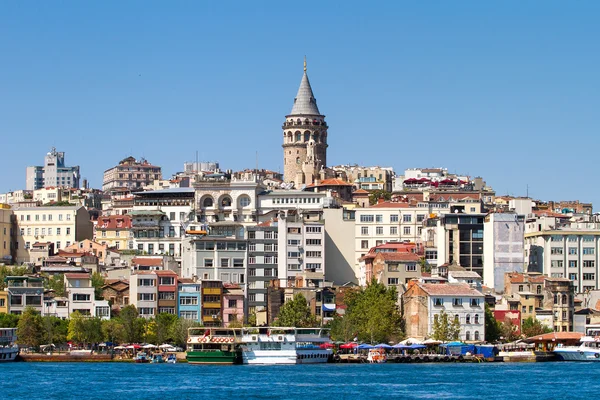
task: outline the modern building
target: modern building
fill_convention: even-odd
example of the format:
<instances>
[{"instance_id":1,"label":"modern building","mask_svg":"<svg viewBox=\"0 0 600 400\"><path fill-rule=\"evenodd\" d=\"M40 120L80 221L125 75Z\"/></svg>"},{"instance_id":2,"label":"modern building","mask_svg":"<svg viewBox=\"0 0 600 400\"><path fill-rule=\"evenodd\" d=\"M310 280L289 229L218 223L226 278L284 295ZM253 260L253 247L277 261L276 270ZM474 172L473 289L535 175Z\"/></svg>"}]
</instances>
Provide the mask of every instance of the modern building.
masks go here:
<instances>
[{"instance_id":1,"label":"modern building","mask_svg":"<svg viewBox=\"0 0 600 400\"><path fill-rule=\"evenodd\" d=\"M7 276L5 279L6 289L8 296L9 303L8 307L10 313L20 315L24 311L26 307L32 307L41 314L43 311L43 299L44 293L43 278L26 276Z\"/></svg>"},{"instance_id":2,"label":"modern building","mask_svg":"<svg viewBox=\"0 0 600 400\"><path fill-rule=\"evenodd\" d=\"M424 338L431 337L434 323L442 311L446 313L450 321L457 319L460 325L459 341L483 341L485 337L485 322L484 295L469 285L461 283L455 284L442 284L420 283L413 281L402 297L407 336L417 338Z\"/></svg>"},{"instance_id":3,"label":"modern building","mask_svg":"<svg viewBox=\"0 0 600 400\"><path fill-rule=\"evenodd\" d=\"M45 159L44 166L29 166L26 170L26 190L34 190L49 187L55 187L59 186L77 188L80 186L80 173L79 166L67 167L65 164L65 153L56 151L53 146L51 151L45 155Z\"/></svg>"},{"instance_id":4,"label":"modern building","mask_svg":"<svg viewBox=\"0 0 600 400\"><path fill-rule=\"evenodd\" d=\"M110 309L109 302L105 300L95 300L95 288L92 286L90 273L66 273L64 276L65 287L69 317L72 313L77 312L84 316L94 317L98 317L102 319L110 319Z\"/></svg>"},{"instance_id":5,"label":"modern building","mask_svg":"<svg viewBox=\"0 0 600 400\"><path fill-rule=\"evenodd\" d=\"M165 313L176 315L178 314L177 310L178 288L178 276L174 271L166 270L159 270L154 272L157 276L158 283L157 290L157 302L158 314Z\"/></svg>"},{"instance_id":6,"label":"modern building","mask_svg":"<svg viewBox=\"0 0 600 400\"><path fill-rule=\"evenodd\" d=\"M512 212L505 213L490 213L484 218L483 263L483 278L486 286L492 288L498 292L502 291L504 284L504 277L506 273L515 272L523 272L524 262L524 225L525 217ZM475 245L478 249L478 244L472 244L471 251Z\"/></svg>"},{"instance_id":7,"label":"modern building","mask_svg":"<svg viewBox=\"0 0 600 400\"><path fill-rule=\"evenodd\" d=\"M357 277L355 271L355 243L354 239L355 231L355 210L339 207L341 208L323 208L323 216L325 232L325 253L327 256L327 267L325 273L325 281L331 282L335 285L340 286L350 283L357 283Z\"/></svg>"},{"instance_id":8,"label":"modern building","mask_svg":"<svg viewBox=\"0 0 600 400\"><path fill-rule=\"evenodd\" d=\"M196 280L188 278L178 278L178 316L180 318L196 322L201 322L201 295L200 282Z\"/></svg>"},{"instance_id":9,"label":"modern building","mask_svg":"<svg viewBox=\"0 0 600 400\"><path fill-rule=\"evenodd\" d=\"M47 207L13 207L18 231L15 245L17 257L17 262L29 262L30 258L29 251L35 243L53 243L55 252L76 242L93 238L93 224L90 220L89 214L85 208L80 206L49 206Z\"/></svg>"},{"instance_id":10,"label":"modern building","mask_svg":"<svg viewBox=\"0 0 600 400\"><path fill-rule=\"evenodd\" d=\"M204 326L209 327L221 326L223 322L223 282L219 280L202 280L201 285L201 298L202 322Z\"/></svg>"},{"instance_id":11,"label":"modern building","mask_svg":"<svg viewBox=\"0 0 600 400\"><path fill-rule=\"evenodd\" d=\"M131 301L130 302L136 306L140 317L148 319L156 317L158 305L157 300L157 285L158 275L153 271L138 271L130 276L129 287Z\"/></svg>"},{"instance_id":12,"label":"modern building","mask_svg":"<svg viewBox=\"0 0 600 400\"><path fill-rule=\"evenodd\" d=\"M130 189L140 189L151 184L156 180L162 180L161 167L153 165L143 158L139 161L131 156L120 161L118 165L105 171L103 180L102 191L107 192L112 189L124 187Z\"/></svg>"},{"instance_id":13,"label":"modern building","mask_svg":"<svg viewBox=\"0 0 600 400\"><path fill-rule=\"evenodd\" d=\"M282 127L283 133L284 170L284 181L288 183L293 182L297 188L313 183L316 179L323 178L321 172L327 164L326 158L328 125L325 121L325 116L320 113L306 71L306 59L304 65L304 72L298 92L294 100L294 104L290 114L286 116L285 121Z\"/></svg>"},{"instance_id":14,"label":"modern building","mask_svg":"<svg viewBox=\"0 0 600 400\"><path fill-rule=\"evenodd\" d=\"M278 257L278 237L279 233L278 222L274 220L260 223L256 226L247 228L248 246L247 297L248 315L264 312L267 306L267 294L269 285L272 280L277 279L279 266Z\"/></svg>"}]
</instances>

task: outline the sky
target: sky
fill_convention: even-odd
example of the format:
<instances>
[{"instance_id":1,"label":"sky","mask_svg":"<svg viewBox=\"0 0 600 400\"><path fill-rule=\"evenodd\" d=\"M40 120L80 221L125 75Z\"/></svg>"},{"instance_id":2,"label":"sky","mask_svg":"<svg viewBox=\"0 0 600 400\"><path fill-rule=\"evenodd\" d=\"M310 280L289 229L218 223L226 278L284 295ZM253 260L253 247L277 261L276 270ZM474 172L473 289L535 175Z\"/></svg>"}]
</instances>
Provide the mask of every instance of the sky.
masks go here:
<instances>
[{"instance_id":1,"label":"sky","mask_svg":"<svg viewBox=\"0 0 600 400\"><path fill-rule=\"evenodd\" d=\"M349 164L391 166L400 174L407 168L443 167L454 173L483 177L498 195L530 196L544 200L579 200L600 205L600 190L592 173L597 163L600 87L600 2L594 1L454 1L305 1L300 2L232 1L106 1L0 2L0 132L3 144L0 192L25 188L25 168L30 165L42 165L44 156L53 146L66 153L66 165L80 165L82 175L94 187L101 187L103 172L131 154L161 166L165 177L183 169L183 162L196 159L219 162L223 169L263 168L283 171L282 122L291 109L303 72L303 56L307 57L309 78L320 109L328 123L328 165Z\"/></svg>"}]
</instances>

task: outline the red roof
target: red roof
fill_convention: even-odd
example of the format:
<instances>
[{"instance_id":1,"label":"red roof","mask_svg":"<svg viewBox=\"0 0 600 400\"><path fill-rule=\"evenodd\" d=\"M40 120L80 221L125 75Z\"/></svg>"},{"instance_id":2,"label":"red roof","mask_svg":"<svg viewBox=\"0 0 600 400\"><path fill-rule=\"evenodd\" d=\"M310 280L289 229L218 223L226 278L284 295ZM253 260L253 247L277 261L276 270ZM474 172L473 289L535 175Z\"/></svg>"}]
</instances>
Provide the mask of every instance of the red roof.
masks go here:
<instances>
[{"instance_id":1,"label":"red roof","mask_svg":"<svg viewBox=\"0 0 600 400\"><path fill-rule=\"evenodd\" d=\"M360 194L367 194L367 195L371 193L366 190L363 189L359 189L355 191L354 190L353 195Z\"/></svg>"},{"instance_id":2,"label":"red roof","mask_svg":"<svg viewBox=\"0 0 600 400\"><path fill-rule=\"evenodd\" d=\"M90 274L86 273L67 273L63 275L68 279L88 279L90 278Z\"/></svg>"},{"instance_id":3,"label":"red roof","mask_svg":"<svg viewBox=\"0 0 600 400\"><path fill-rule=\"evenodd\" d=\"M309 187L330 186L353 186L352 184L346 181L339 179L331 178L333 179L327 179L321 180L318 184L316 183L311 184L306 186Z\"/></svg>"},{"instance_id":4,"label":"red roof","mask_svg":"<svg viewBox=\"0 0 600 400\"><path fill-rule=\"evenodd\" d=\"M109 216L100 216L98 219L97 229L127 229L131 228L131 216L127 215L113 215Z\"/></svg>"},{"instance_id":5,"label":"red roof","mask_svg":"<svg viewBox=\"0 0 600 400\"><path fill-rule=\"evenodd\" d=\"M552 332L542 335L538 335L525 339L527 341L544 341L565 340L578 340L585 335L583 333L575 332Z\"/></svg>"},{"instance_id":6,"label":"red roof","mask_svg":"<svg viewBox=\"0 0 600 400\"><path fill-rule=\"evenodd\" d=\"M162 266L163 264L163 259L161 258L152 258L136 257L132 259L132 264L138 265L149 266Z\"/></svg>"},{"instance_id":7,"label":"red roof","mask_svg":"<svg viewBox=\"0 0 600 400\"><path fill-rule=\"evenodd\" d=\"M416 262L420 259L417 255L413 253L403 252L382 252L377 255L381 255L383 259L387 262L392 261L397 261Z\"/></svg>"},{"instance_id":8,"label":"red roof","mask_svg":"<svg viewBox=\"0 0 600 400\"><path fill-rule=\"evenodd\" d=\"M468 296L478 296L483 297L483 294L467 284L455 284L453 283L441 284L419 283L418 285L426 292L430 295L445 295Z\"/></svg>"},{"instance_id":9,"label":"red roof","mask_svg":"<svg viewBox=\"0 0 600 400\"><path fill-rule=\"evenodd\" d=\"M169 270L156 270L158 271L154 271L157 275L161 275L166 276L170 275L173 276L177 276L177 273L173 271Z\"/></svg>"}]
</instances>

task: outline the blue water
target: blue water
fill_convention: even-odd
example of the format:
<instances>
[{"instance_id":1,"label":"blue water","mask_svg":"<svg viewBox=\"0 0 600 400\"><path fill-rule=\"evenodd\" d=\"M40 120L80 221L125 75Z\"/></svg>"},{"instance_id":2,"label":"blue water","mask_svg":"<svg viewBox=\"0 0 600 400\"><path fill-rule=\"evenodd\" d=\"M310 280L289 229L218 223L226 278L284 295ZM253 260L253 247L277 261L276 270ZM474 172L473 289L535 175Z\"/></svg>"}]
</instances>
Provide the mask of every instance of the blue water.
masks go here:
<instances>
[{"instance_id":1,"label":"blue water","mask_svg":"<svg viewBox=\"0 0 600 400\"><path fill-rule=\"evenodd\" d=\"M333 399L390 398L417 399L556 399L595 399L598 392L596 376L600 370L600 363L541 363L531 364L499 363L477 364L356 364L341 364L278 366L204 366L180 364L70 363L0 363L0 399L130 399L291 399L316 400L320 398Z\"/></svg>"}]
</instances>

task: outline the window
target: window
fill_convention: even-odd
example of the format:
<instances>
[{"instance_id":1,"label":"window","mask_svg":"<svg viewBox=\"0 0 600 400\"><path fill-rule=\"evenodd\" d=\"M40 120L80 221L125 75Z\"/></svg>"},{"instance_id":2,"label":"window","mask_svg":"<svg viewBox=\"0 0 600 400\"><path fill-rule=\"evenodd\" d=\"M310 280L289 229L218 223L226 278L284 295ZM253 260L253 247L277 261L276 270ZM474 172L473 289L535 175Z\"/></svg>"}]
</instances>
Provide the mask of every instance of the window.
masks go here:
<instances>
[{"instance_id":1,"label":"window","mask_svg":"<svg viewBox=\"0 0 600 400\"><path fill-rule=\"evenodd\" d=\"M470 341L470 333L468 330L465 334L465 339L466 341ZM468 324L471 323L467 321L466 323ZM469 318L469 316L466 317Z\"/></svg>"},{"instance_id":2,"label":"window","mask_svg":"<svg viewBox=\"0 0 600 400\"><path fill-rule=\"evenodd\" d=\"M519 285L518 287L518 291L521 292L523 291L523 285Z\"/></svg>"},{"instance_id":3,"label":"window","mask_svg":"<svg viewBox=\"0 0 600 400\"><path fill-rule=\"evenodd\" d=\"M591 255L595 254L595 248L591 247L584 247L583 250L583 254L586 255Z\"/></svg>"},{"instance_id":4,"label":"window","mask_svg":"<svg viewBox=\"0 0 600 400\"><path fill-rule=\"evenodd\" d=\"M462 306L462 299L460 298L454 298L453 301L453 306Z\"/></svg>"},{"instance_id":5,"label":"window","mask_svg":"<svg viewBox=\"0 0 600 400\"><path fill-rule=\"evenodd\" d=\"M584 260L583 263L583 267L588 268L594 268L595 266L595 260Z\"/></svg>"},{"instance_id":6,"label":"window","mask_svg":"<svg viewBox=\"0 0 600 400\"><path fill-rule=\"evenodd\" d=\"M306 239L306 245L316 246L320 246L322 242L322 240L320 239Z\"/></svg>"},{"instance_id":7,"label":"window","mask_svg":"<svg viewBox=\"0 0 600 400\"><path fill-rule=\"evenodd\" d=\"M563 248L561 247L551 247L551 254L554 255L562 255L563 253Z\"/></svg>"},{"instance_id":8,"label":"window","mask_svg":"<svg viewBox=\"0 0 600 400\"><path fill-rule=\"evenodd\" d=\"M221 268L225 268L229 267L230 258L221 258L220 260L220 264Z\"/></svg>"},{"instance_id":9,"label":"window","mask_svg":"<svg viewBox=\"0 0 600 400\"><path fill-rule=\"evenodd\" d=\"M56 228L56 233L57 235L61 235L61 228ZM28 230L29 232L29 227Z\"/></svg>"},{"instance_id":10,"label":"window","mask_svg":"<svg viewBox=\"0 0 600 400\"><path fill-rule=\"evenodd\" d=\"M409 226L405 226L403 229L404 234L407 235L411 234L411 227Z\"/></svg>"},{"instance_id":11,"label":"window","mask_svg":"<svg viewBox=\"0 0 600 400\"><path fill-rule=\"evenodd\" d=\"M551 241L554 242L556 242L563 241L563 237L560 235L552 235L551 237Z\"/></svg>"},{"instance_id":12,"label":"window","mask_svg":"<svg viewBox=\"0 0 600 400\"><path fill-rule=\"evenodd\" d=\"M360 218L360 222L363 223L374 222L374 216L372 215L361 215Z\"/></svg>"},{"instance_id":13,"label":"window","mask_svg":"<svg viewBox=\"0 0 600 400\"><path fill-rule=\"evenodd\" d=\"M306 229L306 233L321 233L322 229L322 227L320 226L307 226Z\"/></svg>"},{"instance_id":14,"label":"window","mask_svg":"<svg viewBox=\"0 0 600 400\"><path fill-rule=\"evenodd\" d=\"M572 268L577 268L577 261L575 260L570 260L569 263L569 267Z\"/></svg>"},{"instance_id":15,"label":"window","mask_svg":"<svg viewBox=\"0 0 600 400\"><path fill-rule=\"evenodd\" d=\"M399 271L398 264L388 264L388 272L397 272Z\"/></svg>"},{"instance_id":16,"label":"window","mask_svg":"<svg viewBox=\"0 0 600 400\"><path fill-rule=\"evenodd\" d=\"M247 196L241 196L239 200L239 203L241 207L246 207L250 205L251 199Z\"/></svg>"},{"instance_id":17,"label":"window","mask_svg":"<svg viewBox=\"0 0 600 400\"><path fill-rule=\"evenodd\" d=\"M479 316L480 315L476 314L474 316L474 324L479 324ZM477 336L477 331L476 334Z\"/></svg>"},{"instance_id":18,"label":"window","mask_svg":"<svg viewBox=\"0 0 600 400\"><path fill-rule=\"evenodd\" d=\"M291 271L295 271L300 270L300 265L298 264L288 263L287 268Z\"/></svg>"},{"instance_id":19,"label":"window","mask_svg":"<svg viewBox=\"0 0 600 400\"><path fill-rule=\"evenodd\" d=\"M237 300L231 299L228 302L228 307L231 308L237 308Z\"/></svg>"},{"instance_id":20,"label":"window","mask_svg":"<svg viewBox=\"0 0 600 400\"><path fill-rule=\"evenodd\" d=\"M71 215L70 214L66 214L66 220L69 221L71 220Z\"/></svg>"},{"instance_id":21,"label":"window","mask_svg":"<svg viewBox=\"0 0 600 400\"><path fill-rule=\"evenodd\" d=\"M576 255L577 253L577 248L575 247L569 247L568 252L569 255Z\"/></svg>"},{"instance_id":22,"label":"window","mask_svg":"<svg viewBox=\"0 0 600 400\"><path fill-rule=\"evenodd\" d=\"M388 285L398 285L399 283L399 278L388 278Z\"/></svg>"},{"instance_id":23,"label":"window","mask_svg":"<svg viewBox=\"0 0 600 400\"><path fill-rule=\"evenodd\" d=\"M288 258L298 258L300 257L300 253L298 252L288 252Z\"/></svg>"},{"instance_id":24,"label":"window","mask_svg":"<svg viewBox=\"0 0 600 400\"><path fill-rule=\"evenodd\" d=\"M592 242L594 241L594 237L592 236L591 236L585 235L587 236L583 236L583 242Z\"/></svg>"},{"instance_id":25,"label":"window","mask_svg":"<svg viewBox=\"0 0 600 400\"><path fill-rule=\"evenodd\" d=\"M90 301L90 295L88 294L80 294L74 293L73 296L73 301Z\"/></svg>"},{"instance_id":26,"label":"window","mask_svg":"<svg viewBox=\"0 0 600 400\"><path fill-rule=\"evenodd\" d=\"M564 264L563 265L563 260L551 260L551 267L556 268L562 268Z\"/></svg>"},{"instance_id":27,"label":"window","mask_svg":"<svg viewBox=\"0 0 600 400\"><path fill-rule=\"evenodd\" d=\"M419 222L423 222L425 218L425 215L423 214L418 214L416 218L416 221Z\"/></svg>"},{"instance_id":28,"label":"window","mask_svg":"<svg viewBox=\"0 0 600 400\"><path fill-rule=\"evenodd\" d=\"M406 272L415 272L417 271L417 267L416 264L408 264L404 267L406 268Z\"/></svg>"},{"instance_id":29,"label":"window","mask_svg":"<svg viewBox=\"0 0 600 400\"><path fill-rule=\"evenodd\" d=\"M264 276L267 277L272 277L273 275L273 269L271 268L265 268L264 271Z\"/></svg>"},{"instance_id":30,"label":"window","mask_svg":"<svg viewBox=\"0 0 600 400\"><path fill-rule=\"evenodd\" d=\"M140 307L139 309L138 307L139 315L141 316L145 316L143 315L150 316L154 315L154 308L150 308Z\"/></svg>"},{"instance_id":31,"label":"window","mask_svg":"<svg viewBox=\"0 0 600 400\"><path fill-rule=\"evenodd\" d=\"M313 258L320 258L322 256L322 252L320 251L307 251L306 253L306 257Z\"/></svg>"},{"instance_id":32,"label":"window","mask_svg":"<svg viewBox=\"0 0 600 400\"><path fill-rule=\"evenodd\" d=\"M434 305L437 306L443 306L444 304L444 300L441 298L434 298Z\"/></svg>"},{"instance_id":33,"label":"window","mask_svg":"<svg viewBox=\"0 0 600 400\"><path fill-rule=\"evenodd\" d=\"M474 339L475 341L479 341L480 340L480 336L479 331L475 331L474 335Z\"/></svg>"},{"instance_id":34,"label":"window","mask_svg":"<svg viewBox=\"0 0 600 400\"><path fill-rule=\"evenodd\" d=\"M399 220L399 216L395 214L391 215L390 216L390 222L393 223L398 222Z\"/></svg>"},{"instance_id":35,"label":"window","mask_svg":"<svg viewBox=\"0 0 600 400\"><path fill-rule=\"evenodd\" d=\"M159 280L159 284L162 285L173 285L175 284L175 280L174 277L160 277Z\"/></svg>"},{"instance_id":36,"label":"window","mask_svg":"<svg viewBox=\"0 0 600 400\"><path fill-rule=\"evenodd\" d=\"M196 311L189 311L181 310L179 313L180 318L188 320L197 320L198 318L198 312Z\"/></svg>"},{"instance_id":37,"label":"window","mask_svg":"<svg viewBox=\"0 0 600 400\"><path fill-rule=\"evenodd\" d=\"M568 235L568 241L571 242L577 242L577 237L575 236L570 235L569 237Z\"/></svg>"},{"instance_id":38,"label":"window","mask_svg":"<svg viewBox=\"0 0 600 400\"><path fill-rule=\"evenodd\" d=\"M234 258L233 261L233 267L236 268L243 268L244 266L244 260L241 258Z\"/></svg>"},{"instance_id":39,"label":"window","mask_svg":"<svg viewBox=\"0 0 600 400\"><path fill-rule=\"evenodd\" d=\"M404 214L403 217L403 222L408 223L412 222L412 218L411 214Z\"/></svg>"},{"instance_id":40,"label":"window","mask_svg":"<svg viewBox=\"0 0 600 400\"><path fill-rule=\"evenodd\" d=\"M368 249L369 247L368 240L361 240L361 249Z\"/></svg>"},{"instance_id":41,"label":"window","mask_svg":"<svg viewBox=\"0 0 600 400\"><path fill-rule=\"evenodd\" d=\"M472 308L473 307L478 307L480 304L480 299L473 298L470 302Z\"/></svg>"},{"instance_id":42,"label":"window","mask_svg":"<svg viewBox=\"0 0 600 400\"><path fill-rule=\"evenodd\" d=\"M378 224L379 223L383 222L383 215L377 215L375 216L375 220Z\"/></svg>"},{"instance_id":43,"label":"window","mask_svg":"<svg viewBox=\"0 0 600 400\"><path fill-rule=\"evenodd\" d=\"M205 258L204 261L204 267L207 268L212 268L213 266L213 259L211 258Z\"/></svg>"},{"instance_id":44,"label":"window","mask_svg":"<svg viewBox=\"0 0 600 400\"><path fill-rule=\"evenodd\" d=\"M141 278L139 279L138 280L138 286L155 286L155 280L153 279L147 279Z\"/></svg>"},{"instance_id":45,"label":"window","mask_svg":"<svg viewBox=\"0 0 600 400\"><path fill-rule=\"evenodd\" d=\"M321 269L321 263L307 263L306 265L306 269L314 269L316 270Z\"/></svg>"},{"instance_id":46,"label":"window","mask_svg":"<svg viewBox=\"0 0 600 400\"><path fill-rule=\"evenodd\" d=\"M569 279L572 280L577 280L577 275L576 273L572 273L570 274L569 275Z\"/></svg>"},{"instance_id":47,"label":"window","mask_svg":"<svg viewBox=\"0 0 600 400\"><path fill-rule=\"evenodd\" d=\"M376 228L376 235L383 235L384 231L383 233L383 227L379 226L377 227Z\"/></svg>"},{"instance_id":48,"label":"window","mask_svg":"<svg viewBox=\"0 0 600 400\"><path fill-rule=\"evenodd\" d=\"M393 226L391 227L390 228L390 235L397 235L398 233L398 228L397 226Z\"/></svg>"},{"instance_id":49,"label":"window","mask_svg":"<svg viewBox=\"0 0 600 400\"><path fill-rule=\"evenodd\" d=\"M155 299L155 294L153 293L138 293L138 300L141 301L154 301Z\"/></svg>"},{"instance_id":50,"label":"window","mask_svg":"<svg viewBox=\"0 0 600 400\"><path fill-rule=\"evenodd\" d=\"M256 264L256 258L254 257L248 257L248 264Z\"/></svg>"},{"instance_id":51,"label":"window","mask_svg":"<svg viewBox=\"0 0 600 400\"><path fill-rule=\"evenodd\" d=\"M361 235L368 235L369 233L369 228L365 226L364 226L362 227L361 228Z\"/></svg>"},{"instance_id":52,"label":"window","mask_svg":"<svg viewBox=\"0 0 600 400\"><path fill-rule=\"evenodd\" d=\"M299 239L289 239L288 242L288 246L297 246L301 244L301 240Z\"/></svg>"},{"instance_id":53,"label":"window","mask_svg":"<svg viewBox=\"0 0 600 400\"><path fill-rule=\"evenodd\" d=\"M583 276L583 280L595 280L595 273L584 273Z\"/></svg>"}]
</instances>

